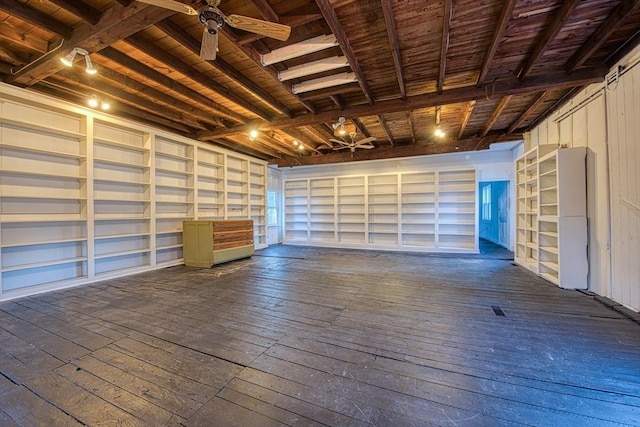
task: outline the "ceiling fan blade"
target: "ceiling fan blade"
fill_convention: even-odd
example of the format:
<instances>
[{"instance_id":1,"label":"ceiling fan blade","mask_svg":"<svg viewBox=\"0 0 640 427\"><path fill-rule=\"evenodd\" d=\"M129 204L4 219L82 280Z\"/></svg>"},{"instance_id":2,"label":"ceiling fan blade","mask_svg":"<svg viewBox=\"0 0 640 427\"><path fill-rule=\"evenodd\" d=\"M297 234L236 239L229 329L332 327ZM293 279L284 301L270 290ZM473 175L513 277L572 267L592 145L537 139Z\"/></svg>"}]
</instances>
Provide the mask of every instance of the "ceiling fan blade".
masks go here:
<instances>
[{"instance_id":1,"label":"ceiling fan blade","mask_svg":"<svg viewBox=\"0 0 640 427\"><path fill-rule=\"evenodd\" d=\"M137 0L140 2L171 10L189 15L198 15L198 11L192 7L188 5L172 0Z\"/></svg>"},{"instance_id":2,"label":"ceiling fan blade","mask_svg":"<svg viewBox=\"0 0 640 427\"><path fill-rule=\"evenodd\" d=\"M226 23L235 28L273 38L282 41L286 41L289 37L291 30L290 26L257 19L239 15L229 15L224 18Z\"/></svg>"},{"instance_id":3,"label":"ceiling fan blade","mask_svg":"<svg viewBox=\"0 0 640 427\"><path fill-rule=\"evenodd\" d=\"M372 145L367 144L363 145L358 145L355 147L360 148L367 149L371 149L376 148Z\"/></svg>"},{"instance_id":4,"label":"ceiling fan blade","mask_svg":"<svg viewBox=\"0 0 640 427\"><path fill-rule=\"evenodd\" d=\"M351 148L348 146L341 146L339 147L334 147L333 150L338 150L347 149Z\"/></svg>"},{"instance_id":5,"label":"ceiling fan blade","mask_svg":"<svg viewBox=\"0 0 640 427\"><path fill-rule=\"evenodd\" d=\"M346 142L341 140L330 138L332 139L329 139L330 142L337 143L343 145L348 145L350 144Z\"/></svg>"},{"instance_id":6,"label":"ceiling fan blade","mask_svg":"<svg viewBox=\"0 0 640 427\"><path fill-rule=\"evenodd\" d=\"M203 34L200 53L200 58L204 60L215 60L216 56L217 49L218 43L218 33L213 34L209 33L205 27Z\"/></svg>"},{"instance_id":7,"label":"ceiling fan blade","mask_svg":"<svg viewBox=\"0 0 640 427\"><path fill-rule=\"evenodd\" d=\"M365 144L371 142L376 141L376 137L369 137L361 140L357 141L357 144Z\"/></svg>"}]
</instances>

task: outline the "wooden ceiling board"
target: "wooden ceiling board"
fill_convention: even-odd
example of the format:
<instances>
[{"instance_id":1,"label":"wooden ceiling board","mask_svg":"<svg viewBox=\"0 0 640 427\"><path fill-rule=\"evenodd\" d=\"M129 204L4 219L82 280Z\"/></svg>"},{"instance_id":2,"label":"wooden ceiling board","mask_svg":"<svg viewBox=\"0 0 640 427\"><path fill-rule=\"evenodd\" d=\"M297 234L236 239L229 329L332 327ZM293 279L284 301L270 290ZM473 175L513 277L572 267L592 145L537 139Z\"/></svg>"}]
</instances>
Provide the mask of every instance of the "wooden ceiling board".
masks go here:
<instances>
[{"instance_id":1,"label":"wooden ceiling board","mask_svg":"<svg viewBox=\"0 0 640 427\"><path fill-rule=\"evenodd\" d=\"M260 64L260 54L332 31L315 0L222 0L220 8L224 13L295 23L288 41L284 42L228 27L220 30L218 62L201 61L198 54L203 28L196 17L178 13L171 15L156 7L120 0L77 0L66 10L53 0L21 0L13 6L8 1L0 11L0 78L9 84L20 82L50 95L81 103L90 90L111 96L119 107L110 112L204 140L214 139L222 146L276 161L284 156L299 163L306 157L350 160L350 156L332 156L325 141L332 135L326 126L342 115L359 120L365 130L380 140L374 152L361 158L379 158L400 152L423 153L434 150L395 150L402 145L431 146L440 150L481 147L473 136L484 132L519 139L521 131L536 123L566 99L574 87L601 81L606 71L600 66L615 60L640 42L640 9L634 0L581 0L562 22L555 18L568 7L562 0L514 0L512 12L506 17L504 33L497 39L505 0L453 0L448 37L443 46L445 1L390 0L400 63L395 65L381 0L327 0L323 13L338 17L341 44L350 46L360 71L361 84L347 84L294 95L290 85L334 73L330 71L285 82L277 80L277 70L344 53L339 46L265 67ZM70 69L60 68L55 50L62 32L71 39L86 40L99 73L88 81L80 64ZM594 43L575 74L566 74L567 64L605 23L612 23L605 35ZM440 107L440 125L448 137L437 142L433 136L436 106ZM268 132L258 143L247 140L247 128L257 125ZM515 75L534 53L539 53L522 82ZM292 138L305 139L305 152L291 151ZM631 10L622 20L608 18L620 9ZM382 117L395 145L393 149L378 118ZM399 80L403 80L406 98L402 97ZM67 52L73 46L64 46L59 53ZM554 22L559 25L550 37ZM476 86L481 72L484 80ZM195 5L195 0L180 0Z\"/></svg>"}]
</instances>

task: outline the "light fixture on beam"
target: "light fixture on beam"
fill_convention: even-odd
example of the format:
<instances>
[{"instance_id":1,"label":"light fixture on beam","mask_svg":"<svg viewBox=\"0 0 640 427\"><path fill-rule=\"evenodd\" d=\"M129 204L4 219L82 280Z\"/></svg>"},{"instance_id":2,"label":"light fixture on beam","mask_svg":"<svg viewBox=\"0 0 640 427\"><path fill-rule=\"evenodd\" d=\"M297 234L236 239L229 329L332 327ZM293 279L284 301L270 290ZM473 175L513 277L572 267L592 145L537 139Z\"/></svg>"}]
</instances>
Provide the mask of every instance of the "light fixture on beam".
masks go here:
<instances>
[{"instance_id":1,"label":"light fixture on beam","mask_svg":"<svg viewBox=\"0 0 640 427\"><path fill-rule=\"evenodd\" d=\"M278 78L280 81L284 81L319 73L349 66L348 59L344 56L335 56L333 57L325 58L312 62L291 67L284 70L278 71Z\"/></svg>"},{"instance_id":2,"label":"light fixture on beam","mask_svg":"<svg viewBox=\"0 0 640 427\"><path fill-rule=\"evenodd\" d=\"M441 108L442 107L438 106L436 107L435 122L436 126L434 131L434 135L439 138L443 138L446 135L440 126L441 116Z\"/></svg>"},{"instance_id":3,"label":"light fixture on beam","mask_svg":"<svg viewBox=\"0 0 640 427\"><path fill-rule=\"evenodd\" d=\"M333 47L338 45L337 38L332 34L316 37L277 49L265 54L260 55L260 60L262 65L265 66L301 56Z\"/></svg>"},{"instance_id":4,"label":"light fixture on beam","mask_svg":"<svg viewBox=\"0 0 640 427\"><path fill-rule=\"evenodd\" d=\"M91 95L87 101L87 103L90 107L95 108L99 108L106 111L110 108L110 103L106 101L101 100L97 95L93 94L94 95Z\"/></svg>"},{"instance_id":5,"label":"light fixture on beam","mask_svg":"<svg viewBox=\"0 0 640 427\"><path fill-rule=\"evenodd\" d=\"M254 129L251 129L249 133L249 139L252 141L256 139L258 135L258 131Z\"/></svg>"},{"instance_id":6,"label":"light fixture on beam","mask_svg":"<svg viewBox=\"0 0 640 427\"><path fill-rule=\"evenodd\" d=\"M325 88L357 82L356 74L352 72L345 72L339 74L323 77L302 82L301 83L292 85L292 93L297 94L302 93Z\"/></svg>"},{"instance_id":7,"label":"light fixture on beam","mask_svg":"<svg viewBox=\"0 0 640 427\"><path fill-rule=\"evenodd\" d=\"M93 65L89 55L88 51L82 48L75 47L71 52L64 57L60 58L61 63L68 67L73 66L73 62L77 54L83 55L85 59L86 63L86 73L93 75L97 73L97 71Z\"/></svg>"}]
</instances>

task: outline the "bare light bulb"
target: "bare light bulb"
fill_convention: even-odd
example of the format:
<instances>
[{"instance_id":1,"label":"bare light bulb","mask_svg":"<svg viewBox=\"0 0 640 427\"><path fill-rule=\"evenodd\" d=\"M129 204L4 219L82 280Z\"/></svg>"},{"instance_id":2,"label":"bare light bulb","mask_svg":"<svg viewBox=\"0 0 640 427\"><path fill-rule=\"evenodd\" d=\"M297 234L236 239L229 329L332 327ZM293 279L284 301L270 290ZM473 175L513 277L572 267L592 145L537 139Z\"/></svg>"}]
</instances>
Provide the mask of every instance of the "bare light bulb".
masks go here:
<instances>
[{"instance_id":1,"label":"bare light bulb","mask_svg":"<svg viewBox=\"0 0 640 427\"><path fill-rule=\"evenodd\" d=\"M102 110L108 110L110 108L110 104L107 102L102 102L101 105L100 104Z\"/></svg>"},{"instance_id":2,"label":"bare light bulb","mask_svg":"<svg viewBox=\"0 0 640 427\"><path fill-rule=\"evenodd\" d=\"M258 131L254 129L250 131L249 136L250 140L254 140L258 135Z\"/></svg>"},{"instance_id":3,"label":"bare light bulb","mask_svg":"<svg viewBox=\"0 0 640 427\"><path fill-rule=\"evenodd\" d=\"M92 95L87 102L90 107L95 108L99 105L99 100L97 96L96 95Z\"/></svg>"},{"instance_id":4,"label":"bare light bulb","mask_svg":"<svg viewBox=\"0 0 640 427\"><path fill-rule=\"evenodd\" d=\"M441 138L445 136L445 134L438 126L435 130L434 135L437 137Z\"/></svg>"}]
</instances>

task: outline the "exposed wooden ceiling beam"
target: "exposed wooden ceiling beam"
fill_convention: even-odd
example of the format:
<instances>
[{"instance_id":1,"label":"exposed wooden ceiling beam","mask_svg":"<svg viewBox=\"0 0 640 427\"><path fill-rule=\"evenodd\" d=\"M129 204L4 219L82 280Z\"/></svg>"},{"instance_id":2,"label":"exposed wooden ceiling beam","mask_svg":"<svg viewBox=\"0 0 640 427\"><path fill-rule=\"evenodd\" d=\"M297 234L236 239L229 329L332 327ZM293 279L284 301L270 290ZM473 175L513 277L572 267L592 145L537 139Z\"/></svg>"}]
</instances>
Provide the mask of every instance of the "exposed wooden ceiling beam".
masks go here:
<instances>
[{"instance_id":1,"label":"exposed wooden ceiling beam","mask_svg":"<svg viewBox=\"0 0 640 427\"><path fill-rule=\"evenodd\" d=\"M340 95L347 94L360 93L361 89L358 85L354 83L330 88L322 89L306 93L300 96L306 101L310 101L329 98L332 95Z\"/></svg>"},{"instance_id":2,"label":"exposed wooden ceiling beam","mask_svg":"<svg viewBox=\"0 0 640 427\"><path fill-rule=\"evenodd\" d=\"M313 146L308 137L305 136L300 132L296 129L292 128L288 128L288 129L281 131L280 132L290 137L291 138L296 140L302 143L306 146ZM329 145L324 140L320 140L322 145L323 144Z\"/></svg>"},{"instance_id":3,"label":"exposed wooden ceiling beam","mask_svg":"<svg viewBox=\"0 0 640 427\"><path fill-rule=\"evenodd\" d=\"M391 0L382 0L382 8L386 25L389 41L397 79L402 99L406 99L406 86L404 80L404 72L401 58L398 38L392 7Z\"/></svg>"},{"instance_id":4,"label":"exposed wooden ceiling beam","mask_svg":"<svg viewBox=\"0 0 640 427\"><path fill-rule=\"evenodd\" d=\"M94 25L98 23L101 16L102 16L102 12L83 2L75 0L48 0L52 3L57 5L88 23Z\"/></svg>"},{"instance_id":5,"label":"exposed wooden ceiling beam","mask_svg":"<svg viewBox=\"0 0 640 427\"><path fill-rule=\"evenodd\" d=\"M148 86L133 78L128 76L103 67L99 75L101 79L109 80L132 91L159 101L165 104L165 108L172 108L187 114L203 122L211 124L215 126L222 126L221 120L217 118L202 108L194 106L188 103L183 101L176 97L169 94L165 91Z\"/></svg>"},{"instance_id":6,"label":"exposed wooden ceiling beam","mask_svg":"<svg viewBox=\"0 0 640 427\"><path fill-rule=\"evenodd\" d=\"M628 16L640 6L640 0L625 0L620 3L595 31L567 62L565 68L570 72L574 71L584 63L611 35L624 20Z\"/></svg>"},{"instance_id":7,"label":"exposed wooden ceiling beam","mask_svg":"<svg viewBox=\"0 0 640 427\"><path fill-rule=\"evenodd\" d=\"M412 144L416 144L417 142L417 138L414 125L413 122L413 112L409 111L407 115L407 122L408 122L412 140Z\"/></svg>"},{"instance_id":8,"label":"exposed wooden ceiling beam","mask_svg":"<svg viewBox=\"0 0 640 427\"><path fill-rule=\"evenodd\" d=\"M70 84L76 87L85 94L87 98L92 94L96 94L102 98L108 98L111 102L113 110L111 112L115 111L123 104L127 104L133 107L155 115L162 115L164 118L172 120L179 124L183 124L195 129L201 130L206 128L193 117L187 113L183 112L161 105L137 95L117 88L114 86L106 84L89 77L85 77L84 73L74 73L68 70L62 70L57 73L49 77L47 81L52 81L68 85ZM118 104L117 108L114 104Z\"/></svg>"},{"instance_id":9,"label":"exposed wooden ceiling beam","mask_svg":"<svg viewBox=\"0 0 640 427\"><path fill-rule=\"evenodd\" d=\"M513 95L508 95L503 98L495 109L488 121L485 124L480 134L481 138L482 137L486 136L492 128L500 116L510 100Z\"/></svg>"},{"instance_id":10,"label":"exposed wooden ceiling beam","mask_svg":"<svg viewBox=\"0 0 640 427\"><path fill-rule=\"evenodd\" d=\"M383 115L378 115L377 117L380 125L382 128L386 136L390 143L390 145L394 146L394 141L393 136Z\"/></svg>"},{"instance_id":11,"label":"exposed wooden ceiling beam","mask_svg":"<svg viewBox=\"0 0 640 427\"><path fill-rule=\"evenodd\" d=\"M458 140L462 139L462 137L465 131L474 108L477 100L473 100L468 102L463 118L460 129L458 133L457 138Z\"/></svg>"},{"instance_id":12,"label":"exposed wooden ceiling beam","mask_svg":"<svg viewBox=\"0 0 640 427\"><path fill-rule=\"evenodd\" d=\"M349 153L333 153L322 156L307 156L296 159L296 164L284 159L273 162L281 167L289 167L299 165L317 165L335 163L408 157L447 153L455 151L469 151L480 150L488 148L492 143L512 141L522 139L523 135L505 135L500 133L494 132L483 138L471 138L460 141L454 141L435 144L422 144L388 147L381 147L374 150L357 150L353 156Z\"/></svg>"},{"instance_id":13,"label":"exposed wooden ceiling beam","mask_svg":"<svg viewBox=\"0 0 640 427\"><path fill-rule=\"evenodd\" d=\"M450 27L453 10L453 0L444 0L444 12L442 36L441 49L440 54L439 75L437 85L437 89L438 93L441 93L443 89L446 70L446 59L449 45L450 35Z\"/></svg>"},{"instance_id":14,"label":"exposed wooden ceiling beam","mask_svg":"<svg viewBox=\"0 0 640 427\"><path fill-rule=\"evenodd\" d=\"M323 133L311 125L303 127L305 130L310 133L316 138L324 144L332 148L334 146L327 140L330 138L334 138L335 136L331 133L330 132L327 136L327 132L321 125L321 129L325 130L325 133Z\"/></svg>"},{"instance_id":15,"label":"exposed wooden ceiling beam","mask_svg":"<svg viewBox=\"0 0 640 427\"><path fill-rule=\"evenodd\" d=\"M66 48L62 51L54 50L50 51L38 60L8 78L9 83L29 86L55 73L64 67L57 58L62 54L66 53L76 46L82 47L90 53L96 52L157 22L170 16L176 12L161 8L150 6L140 2L135 2L126 7L116 3L104 13L97 25L85 24L75 29L65 44Z\"/></svg>"},{"instance_id":16,"label":"exposed wooden ceiling beam","mask_svg":"<svg viewBox=\"0 0 640 427\"><path fill-rule=\"evenodd\" d=\"M0 31L0 41L5 40L16 44L27 49L31 54L36 53L40 55L47 52L49 49L49 45L47 41L28 33L20 32L8 25L3 25L2 31Z\"/></svg>"},{"instance_id":17,"label":"exposed wooden ceiling beam","mask_svg":"<svg viewBox=\"0 0 640 427\"><path fill-rule=\"evenodd\" d=\"M293 148L289 145L282 141L281 141L274 137L265 133L261 133L254 139L261 143L273 150L277 152L281 152L291 156L298 156L300 153L295 152Z\"/></svg>"},{"instance_id":18,"label":"exposed wooden ceiling beam","mask_svg":"<svg viewBox=\"0 0 640 427\"><path fill-rule=\"evenodd\" d=\"M345 105L340 96L340 95L335 94L337 95L330 95L330 98L339 109L344 109L344 107Z\"/></svg>"},{"instance_id":19,"label":"exposed wooden ceiling beam","mask_svg":"<svg viewBox=\"0 0 640 427\"><path fill-rule=\"evenodd\" d=\"M307 114L288 119L277 119L269 123L252 123L252 126L257 126L264 129L275 128L283 128L293 126L303 126L334 121L340 116L351 117L357 117L384 114L412 110L481 99L486 97L485 88L472 86L444 90L441 94L429 93L408 97L404 100L394 99L378 102L373 106L366 105L346 106L344 110L327 111L316 114ZM607 69L602 68L590 68L579 70L572 74L567 74L563 72L533 76L523 81L513 78L495 82L494 97L501 97L526 93L534 91L568 88L602 82ZM210 139L225 135L247 131L248 125L239 125L231 128L216 130L198 136L202 139Z\"/></svg>"},{"instance_id":20,"label":"exposed wooden ceiling beam","mask_svg":"<svg viewBox=\"0 0 640 427\"><path fill-rule=\"evenodd\" d=\"M311 113L315 113L316 109L312 104L302 99L297 95L293 94L291 85L280 81L277 76L277 70L272 67L264 67L260 61L260 53L249 46L243 46L238 43L237 37L224 26L219 33L225 36L235 47L241 51L258 66L283 88L290 93Z\"/></svg>"},{"instance_id":21,"label":"exposed wooden ceiling beam","mask_svg":"<svg viewBox=\"0 0 640 427\"><path fill-rule=\"evenodd\" d=\"M193 135L194 129L170 119L155 115L126 104L118 105L118 110L117 115L123 117L177 133L184 136ZM33 86L34 90L59 98L62 98L81 105L87 100L79 95L77 91L48 80L44 80Z\"/></svg>"},{"instance_id":22,"label":"exposed wooden ceiling beam","mask_svg":"<svg viewBox=\"0 0 640 427\"><path fill-rule=\"evenodd\" d=\"M508 23L512 14L516 0L505 0L504 4L501 9L501 14L497 26L486 54L476 83L478 86L484 83L499 44L502 40Z\"/></svg>"},{"instance_id":23,"label":"exposed wooden ceiling beam","mask_svg":"<svg viewBox=\"0 0 640 427\"><path fill-rule=\"evenodd\" d=\"M582 90L584 86L575 86L577 87L570 88L562 97L557 100L550 106L541 114L537 117L527 126L527 130L531 130L537 126L551 114L563 105L568 102L571 98Z\"/></svg>"},{"instance_id":24,"label":"exposed wooden ceiling beam","mask_svg":"<svg viewBox=\"0 0 640 427\"><path fill-rule=\"evenodd\" d=\"M322 19L322 15L318 14L309 14L307 15L284 16L280 17L280 23L287 25L293 28L299 27L318 20ZM260 40L266 37L262 35L253 33L242 36L237 39L239 44L244 46L255 41Z\"/></svg>"},{"instance_id":25,"label":"exposed wooden ceiling beam","mask_svg":"<svg viewBox=\"0 0 640 427\"><path fill-rule=\"evenodd\" d=\"M579 4L580 0L564 0L561 7L557 12L551 25L536 44L532 53L528 56L518 72L518 78L522 80L527 77L537 62L544 54L549 46L553 41L564 25L571 14Z\"/></svg>"},{"instance_id":26,"label":"exposed wooden ceiling beam","mask_svg":"<svg viewBox=\"0 0 640 427\"><path fill-rule=\"evenodd\" d=\"M280 114L291 116L291 113L288 108L278 101L259 86L245 76L222 58L218 56L214 61L207 61L207 63L213 66L248 92L261 99L271 108ZM178 41L195 54L199 56L200 48L200 42L192 37L185 31L173 22L168 19L156 24L156 26L168 35Z\"/></svg>"},{"instance_id":27,"label":"exposed wooden ceiling beam","mask_svg":"<svg viewBox=\"0 0 640 427\"><path fill-rule=\"evenodd\" d=\"M269 120L271 116L261 109L257 108L254 104L219 84L214 80L206 76L176 57L159 47L145 39L141 35L137 34L126 38L125 41L137 49L156 60L165 64L174 70L184 75L199 84L206 87L213 92L265 120Z\"/></svg>"},{"instance_id":28,"label":"exposed wooden ceiling beam","mask_svg":"<svg viewBox=\"0 0 640 427\"><path fill-rule=\"evenodd\" d=\"M374 101L371 91L349 41L340 22L334 9L328 0L316 0L317 5L338 42L343 53L347 58L351 67L357 78L359 84L369 105L372 105Z\"/></svg>"},{"instance_id":29,"label":"exposed wooden ceiling beam","mask_svg":"<svg viewBox=\"0 0 640 427\"><path fill-rule=\"evenodd\" d=\"M242 139L235 140L223 138L212 141L216 144L227 149L254 157L265 159L282 158L280 153L267 147L262 143L255 141L248 141L248 139Z\"/></svg>"},{"instance_id":30,"label":"exposed wooden ceiling beam","mask_svg":"<svg viewBox=\"0 0 640 427\"><path fill-rule=\"evenodd\" d=\"M369 138L371 135L361 121L357 118L351 118L352 122L353 122L357 129L365 138Z\"/></svg>"},{"instance_id":31,"label":"exposed wooden ceiling beam","mask_svg":"<svg viewBox=\"0 0 640 427\"><path fill-rule=\"evenodd\" d=\"M15 53L8 49L4 47L0 46L0 60L1 60L13 65L23 64L26 63L26 60L17 56Z\"/></svg>"},{"instance_id":32,"label":"exposed wooden ceiling beam","mask_svg":"<svg viewBox=\"0 0 640 427\"><path fill-rule=\"evenodd\" d=\"M279 23L279 17L267 0L249 0L256 8L264 19L269 21Z\"/></svg>"},{"instance_id":33,"label":"exposed wooden ceiling beam","mask_svg":"<svg viewBox=\"0 0 640 427\"><path fill-rule=\"evenodd\" d=\"M70 27L36 10L27 7L27 5L15 0L0 0L0 10L4 10L11 15L16 16L38 27L67 39L71 36L73 29Z\"/></svg>"},{"instance_id":34,"label":"exposed wooden ceiling beam","mask_svg":"<svg viewBox=\"0 0 640 427\"><path fill-rule=\"evenodd\" d=\"M535 111L544 100L548 93L549 92L545 91L539 93L533 101L527 108L510 126L507 131L509 134L514 132L524 121L533 111Z\"/></svg>"},{"instance_id":35,"label":"exposed wooden ceiling beam","mask_svg":"<svg viewBox=\"0 0 640 427\"><path fill-rule=\"evenodd\" d=\"M196 91L145 65L135 60L113 48L109 47L100 51L100 55L123 66L147 79L155 82L169 90L177 93L190 99L204 106L211 111L234 122L244 123L244 117L236 113L225 107L220 105Z\"/></svg>"}]
</instances>

